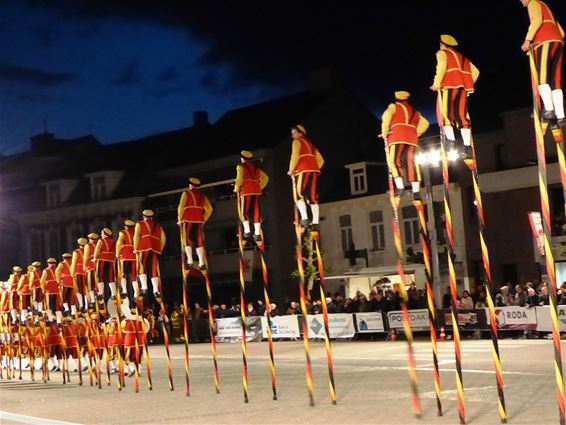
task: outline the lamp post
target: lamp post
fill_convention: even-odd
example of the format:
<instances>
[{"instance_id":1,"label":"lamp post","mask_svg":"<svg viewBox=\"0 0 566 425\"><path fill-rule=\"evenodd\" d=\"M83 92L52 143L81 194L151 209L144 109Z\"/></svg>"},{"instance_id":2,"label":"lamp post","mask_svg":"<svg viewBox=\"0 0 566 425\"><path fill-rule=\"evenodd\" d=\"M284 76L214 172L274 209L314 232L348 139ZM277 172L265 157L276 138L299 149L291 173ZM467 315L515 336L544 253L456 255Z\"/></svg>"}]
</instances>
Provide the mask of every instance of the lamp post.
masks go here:
<instances>
[{"instance_id":1,"label":"lamp post","mask_svg":"<svg viewBox=\"0 0 566 425\"><path fill-rule=\"evenodd\" d=\"M439 141L433 143L429 143L420 147L416 156L416 160L424 174L425 200L428 212L428 232L430 237L432 264L433 291L437 306L441 308L442 293L441 286L437 237L432 188L430 173L430 168L438 168L441 163L441 154ZM447 153L449 162L454 162L460 158L460 153L456 150L452 150Z\"/></svg>"}]
</instances>

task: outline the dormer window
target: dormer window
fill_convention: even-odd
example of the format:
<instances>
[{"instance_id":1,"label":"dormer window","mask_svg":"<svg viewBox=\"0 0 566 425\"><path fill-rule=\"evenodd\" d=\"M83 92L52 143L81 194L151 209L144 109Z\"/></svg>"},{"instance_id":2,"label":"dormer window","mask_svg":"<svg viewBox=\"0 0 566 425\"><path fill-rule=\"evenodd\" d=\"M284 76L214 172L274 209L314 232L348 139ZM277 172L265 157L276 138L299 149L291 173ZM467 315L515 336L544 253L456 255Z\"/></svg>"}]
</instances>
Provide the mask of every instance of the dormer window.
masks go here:
<instances>
[{"instance_id":1,"label":"dormer window","mask_svg":"<svg viewBox=\"0 0 566 425\"><path fill-rule=\"evenodd\" d=\"M350 185L350 189L351 195L358 195L367 193L368 190L367 185L367 165L364 161L359 163L345 165L348 170L349 168Z\"/></svg>"},{"instance_id":2,"label":"dormer window","mask_svg":"<svg viewBox=\"0 0 566 425\"><path fill-rule=\"evenodd\" d=\"M46 186L47 202L47 208L53 208L58 207L61 203L61 189L59 183L52 183Z\"/></svg>"},{"instance_id":3,"label":"dormer window","mask_svg":"<svg viewBox=\"0 0 566 425\"><path fill-rule=\"evenodd\" d=\"M106 198L106 185L105 176L95 176L91 178L91 199L94 201L98 201L102 200Z\"/></svg>"}]
</instances>

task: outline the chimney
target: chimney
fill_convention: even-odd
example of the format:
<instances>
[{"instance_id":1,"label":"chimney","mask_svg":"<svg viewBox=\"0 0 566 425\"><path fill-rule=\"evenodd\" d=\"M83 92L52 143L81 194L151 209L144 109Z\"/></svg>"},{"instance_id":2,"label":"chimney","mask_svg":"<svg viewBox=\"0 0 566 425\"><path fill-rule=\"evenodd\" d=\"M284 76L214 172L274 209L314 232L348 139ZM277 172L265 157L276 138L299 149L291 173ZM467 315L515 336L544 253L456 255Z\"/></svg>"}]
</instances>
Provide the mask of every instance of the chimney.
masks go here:
<instances>
[{"instance_id":1,"label":"chimney","mask_svg":"<svg viewBox=\"0 0 566 425\"><path fill-rule=\"evenodd\" d=\"M193 126L199 128L205 127L209 125L210 124L208 118L208 112L206 111L197 111L193 112Z\"/></svg>"}]
</instances>

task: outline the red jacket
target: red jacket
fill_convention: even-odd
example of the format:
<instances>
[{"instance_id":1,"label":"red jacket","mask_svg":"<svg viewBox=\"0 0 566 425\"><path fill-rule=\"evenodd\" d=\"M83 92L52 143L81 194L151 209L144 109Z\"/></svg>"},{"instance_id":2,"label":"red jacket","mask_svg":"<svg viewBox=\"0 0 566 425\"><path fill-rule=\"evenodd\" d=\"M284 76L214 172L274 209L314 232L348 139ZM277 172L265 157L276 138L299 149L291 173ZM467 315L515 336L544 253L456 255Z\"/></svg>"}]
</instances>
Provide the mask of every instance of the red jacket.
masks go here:
<instances>
[{"instance_id":1,"label":"red jacket","mask_svg":"<svg viewBox=\"0 0 566 425\"><path fill-rule=\"evenodd\" d=\"M317 149L310 141L305 138L300 138L295 140L297 140L301 143L300 148L299 159L295 171L296 173L307 172L307 171L314 172L320 172L320 168L317 162L316 155Z\"/></svg>"},{"instance_id":2,"label":"red jacket","mask_svg":"<svg viewBox=\"0 0 566 425\"><path fill-rule=\"evenodd\" d=\"M540 1L543 18L543 22L536 33L532 43L536 45L540 43L554 41L560 41L564 39L557 24L553 14L549 7L545 3Z\"/></svg>"},{"instance_id":3,"label":"red jacket","mask_svg":"<svg viewBox=\"0 0 566 425\"><path fill-rule=\"evenodd\" d=\"M388 146L397 143L404 143L418 146L418 142L417 127L420 119L420 115L407 101L397 101L395 104L396 110L391 120L390 125L391 130L387 138Z\"/></svg>"},{"instance_id":4,"label":"red jacket","mask_svg":"<svg viewBox=\"0 0 566 425\"><path fill-rule=\"evenodd\" d=\"M466 91L474 91L474 83L472 75L471 64L469 60L460 53L451 48L447 48L443 51L446 52L447 62L446 73L442 81L441 86L443 88L459 88L463 87Z\"/></svg>"}]
</instances>

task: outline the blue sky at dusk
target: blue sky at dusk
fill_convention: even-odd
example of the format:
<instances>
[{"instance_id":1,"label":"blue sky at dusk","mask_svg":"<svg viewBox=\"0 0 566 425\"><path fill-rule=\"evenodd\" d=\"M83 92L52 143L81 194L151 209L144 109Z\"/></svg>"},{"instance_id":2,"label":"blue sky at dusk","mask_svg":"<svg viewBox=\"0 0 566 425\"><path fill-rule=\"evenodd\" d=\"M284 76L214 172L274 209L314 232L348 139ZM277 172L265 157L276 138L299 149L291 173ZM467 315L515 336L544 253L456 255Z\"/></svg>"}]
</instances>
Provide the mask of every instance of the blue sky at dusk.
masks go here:
<instances>
[{"instance_id":1,"label":"blue sky at dusk","mask_svg":"<svg viewBox=\"0 0 566 425\"><path fill-rule=\"evenodd\" d=\"M212 122L229 109L296 92L304 88L308 73L320 67L329 67L340 81L379 116L397 89L411 90L414 105L433 119L435 96L428 88L432 81L439 35L447 32L459 39L461 51L472 59L482 72L470 105L476 132L497 127L499 113L530 105L528 61L520 48L528 26L527 12L518 1L476 0L472 2L406 0L391 2L349 2L338 0L288 0L284 2L247 1L201 2L173 0L0 0L0 153L5 155L26 149L31 136L47 129L63 139L92 134L104 143L118 142L191 125L193 110L208 110ZM566 16L566 3L561 0L547 0L559 19Z\"/></svg>"}]
</instances>

